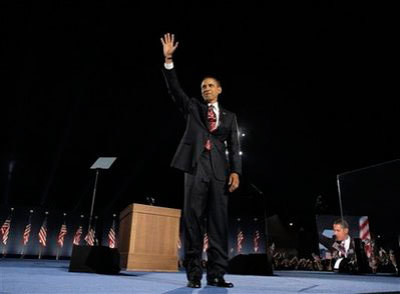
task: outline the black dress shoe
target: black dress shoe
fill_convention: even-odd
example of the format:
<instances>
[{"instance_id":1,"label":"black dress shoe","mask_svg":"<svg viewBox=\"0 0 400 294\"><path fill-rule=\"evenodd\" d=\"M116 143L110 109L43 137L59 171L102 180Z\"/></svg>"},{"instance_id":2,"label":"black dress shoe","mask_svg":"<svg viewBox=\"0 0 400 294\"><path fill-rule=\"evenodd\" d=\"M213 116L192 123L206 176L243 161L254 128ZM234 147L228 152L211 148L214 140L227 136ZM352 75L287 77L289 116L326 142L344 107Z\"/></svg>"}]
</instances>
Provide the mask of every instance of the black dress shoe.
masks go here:
<instances>
[{"instance_id":1,"label":"black dress shoe","mask_svg":"<svg viewBox=\"0 0 400 294\"><path fill-rule=\"evenodd\" d=\"M231 288L235 286L232 283L228 282L227 282L222 278L214 278L209 280L208 279L207 284L210 286L222 287L227 288Z\"/></svg>"},{"instance_id":2,"label":"black dress shoe","mask_svg":"<svg viewBox=\"0 0 400 294\"><path fill-rule=\"evenodd\" d=\"M192 279L194 280L189 280L187 286L187 287L194 288L201 288L201 281L197 279Z\"/></svg>"}]
</instances>

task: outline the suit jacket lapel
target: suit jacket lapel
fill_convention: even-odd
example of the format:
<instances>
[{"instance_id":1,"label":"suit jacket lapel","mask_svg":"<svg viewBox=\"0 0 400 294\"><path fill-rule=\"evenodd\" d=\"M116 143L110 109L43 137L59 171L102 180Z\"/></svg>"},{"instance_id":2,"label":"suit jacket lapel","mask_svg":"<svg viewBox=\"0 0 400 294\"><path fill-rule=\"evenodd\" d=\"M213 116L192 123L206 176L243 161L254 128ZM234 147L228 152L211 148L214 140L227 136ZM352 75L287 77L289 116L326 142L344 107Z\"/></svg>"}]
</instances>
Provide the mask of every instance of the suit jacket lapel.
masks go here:
<instances>
[{"instance_id":1,"label":"suit jacket lapel","mask_svg":"<svg viewBox=\"0 0 400 294\"><path fill-rule=\"evenodd\" d=\"M201 118L203 122L206 129L208 130L208 128L207 113L208 109L207 104L203 103L202 102L200 109L201 107Z\"/></svg>"},{"instance_id":2,"label":"suit jacket lapel","mask_svg":"<svg viewBox=\"0 0 400 294\"><path fill-rule=\"evenodd\" d=\"M219 109L220 114L219 117L219 124L218 128L221 128L219 127L223 126L224 123L226 118L226 113L225 109L220 106Z\"/></svg>"}]
</instances>

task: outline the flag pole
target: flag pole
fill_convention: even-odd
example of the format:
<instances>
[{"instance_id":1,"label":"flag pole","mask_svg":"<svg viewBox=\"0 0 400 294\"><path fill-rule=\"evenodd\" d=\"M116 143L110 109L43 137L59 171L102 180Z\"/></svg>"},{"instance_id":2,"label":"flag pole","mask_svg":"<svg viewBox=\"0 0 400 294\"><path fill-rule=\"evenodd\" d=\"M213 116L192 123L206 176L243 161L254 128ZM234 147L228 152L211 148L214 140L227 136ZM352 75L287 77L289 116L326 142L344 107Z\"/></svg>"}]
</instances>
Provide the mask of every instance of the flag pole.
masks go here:
<instances>
[{"instance_id":1,"label":"flag pole","mask_svg":"<svg viewBox=\"0 0 400 294\"><path fill-rule=\"evenodd\" d=\"M96 195L97 188L99 175L100 171L97 167L96 172L94 187L92 198L91 208L90 212L88 228L90 230L92 226L92 222L93 216L94 206Z\"/></svg>"}]
</instances>

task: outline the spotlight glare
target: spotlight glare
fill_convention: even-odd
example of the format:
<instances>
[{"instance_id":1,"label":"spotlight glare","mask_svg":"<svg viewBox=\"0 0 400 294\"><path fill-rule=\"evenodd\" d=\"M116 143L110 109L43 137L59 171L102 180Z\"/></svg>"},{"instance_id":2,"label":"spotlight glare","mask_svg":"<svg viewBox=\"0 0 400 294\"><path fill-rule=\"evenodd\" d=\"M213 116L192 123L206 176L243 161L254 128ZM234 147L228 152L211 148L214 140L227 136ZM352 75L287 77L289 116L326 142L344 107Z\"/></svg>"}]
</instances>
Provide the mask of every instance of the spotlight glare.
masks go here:
<instances>
[{"instance_id":1,"label":"spotlight glare","mask_svg":"<svg viewBox=\"0 0 400 294\"><path fill-rule=\"evenodd\" d=\"M242 156L243 154L243 152L241 151L239 151L239 155Z\"/></svg>"}]
</instances>

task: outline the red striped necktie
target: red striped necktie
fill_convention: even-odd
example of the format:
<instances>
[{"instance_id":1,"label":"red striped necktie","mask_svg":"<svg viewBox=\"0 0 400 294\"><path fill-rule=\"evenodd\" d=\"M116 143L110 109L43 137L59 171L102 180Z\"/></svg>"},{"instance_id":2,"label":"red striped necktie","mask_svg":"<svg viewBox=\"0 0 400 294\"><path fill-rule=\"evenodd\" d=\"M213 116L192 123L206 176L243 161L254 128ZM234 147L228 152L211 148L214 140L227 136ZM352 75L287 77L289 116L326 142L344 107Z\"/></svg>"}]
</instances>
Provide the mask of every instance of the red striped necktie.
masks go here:
<instances>
[{"instance_id":1,"label":"red striped necktie","mask_svg":"<svg viewBox=\"0 0 400 294\"><path fill-rule=\"evenodd\" d=\"M340 242L342 243L339 243L339 248L340 256L341 256L345 257L346 255L346 251L345 247L344 242Z\"/></svg>"},{"instance_id":2,"label":"red striped necktie","mask_svg":"<svg viewBox=\"0 0 400 294\"><path fill-rule=\"evenodd\" d=\"M208 107L207 118L208 124L208 128L210 132L214 132L217 128L217 118L212 105L210 104ZM208 138L205 144L205 149L207 150L211 150L211 140L209 139Z\"/></svg>"}]
</instances>

